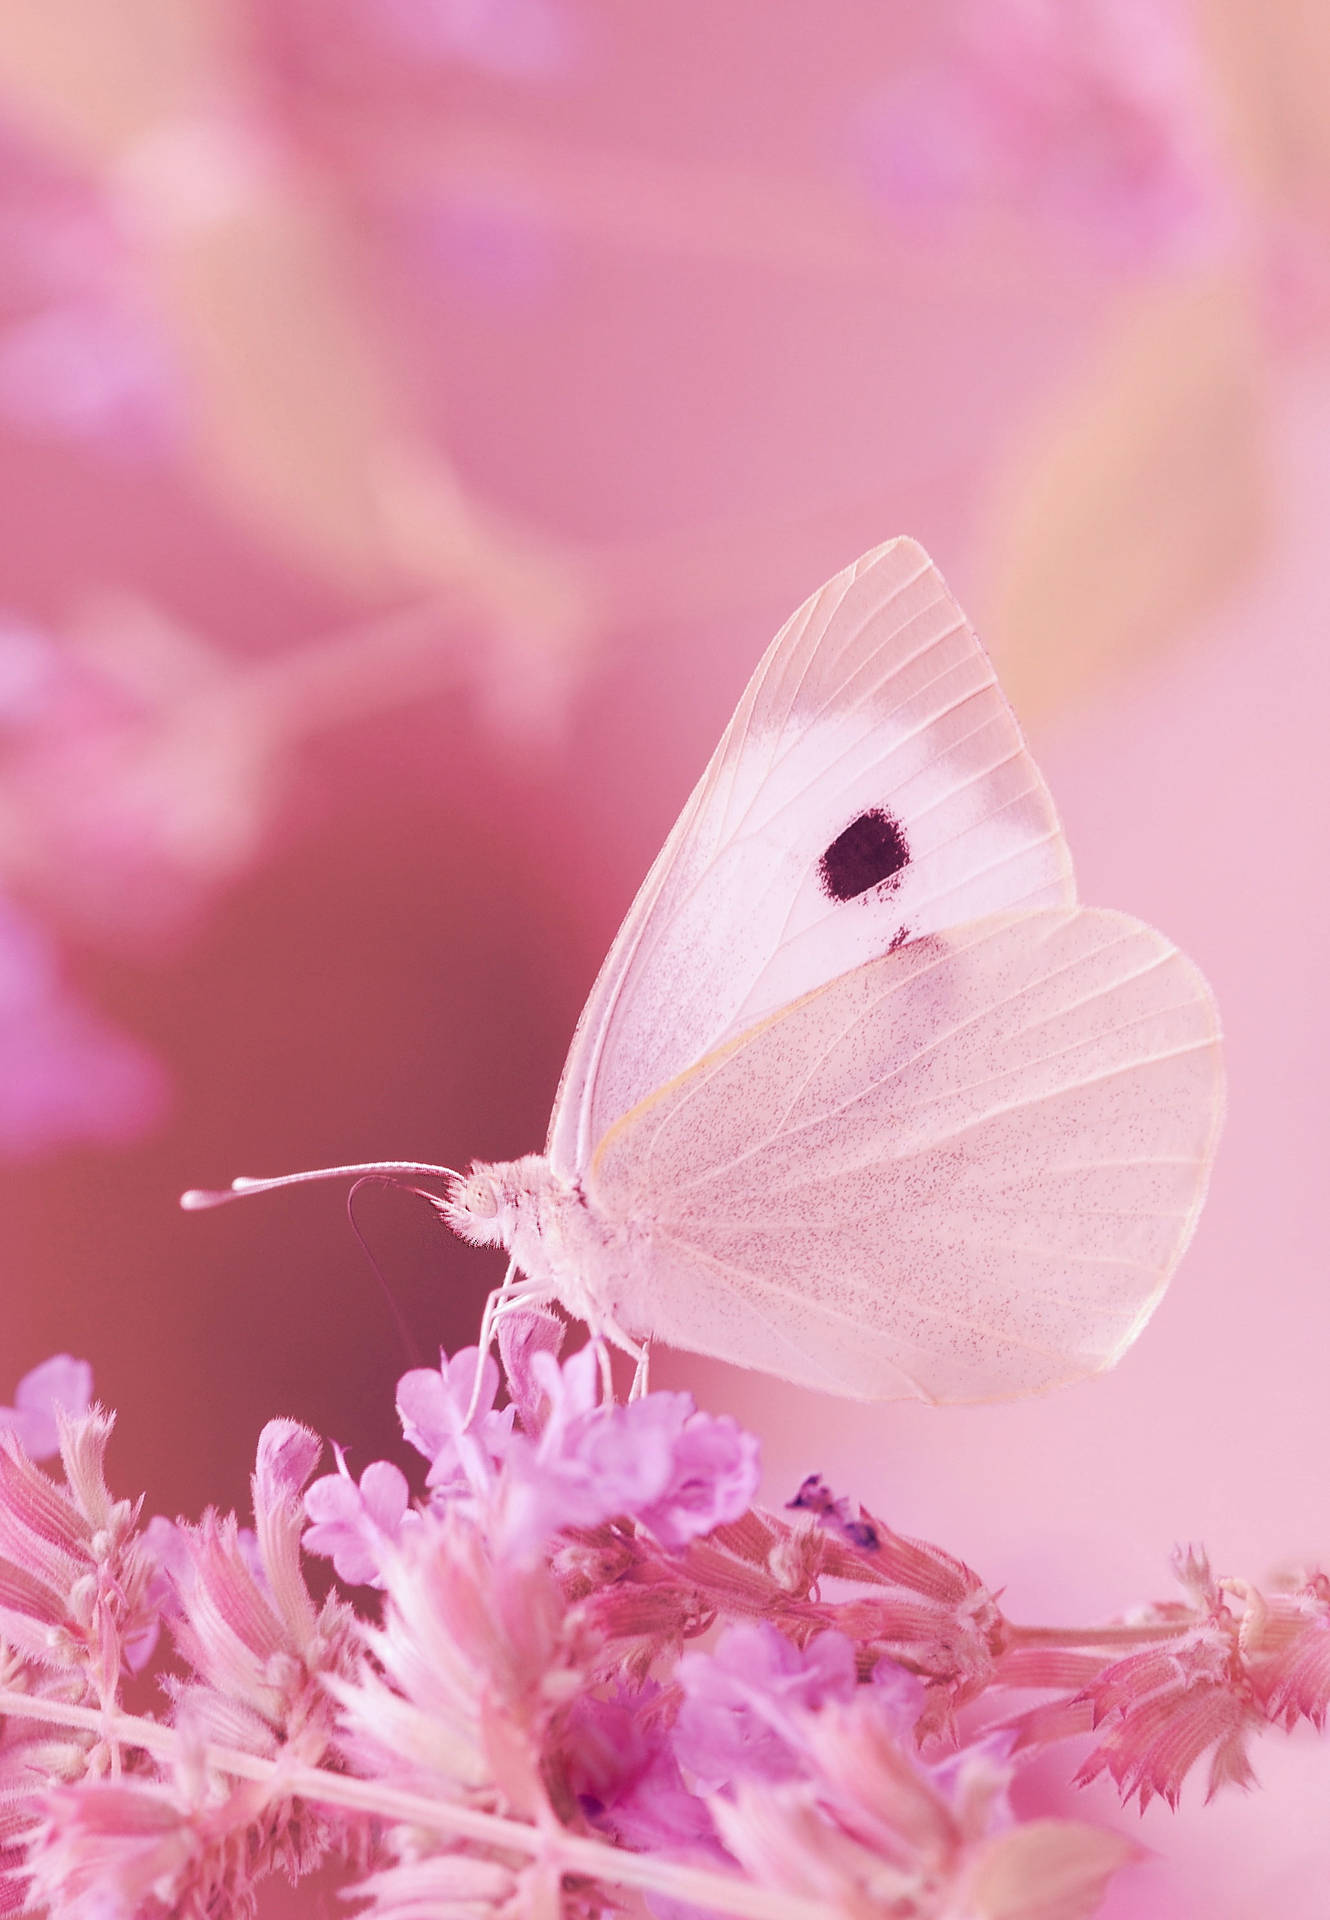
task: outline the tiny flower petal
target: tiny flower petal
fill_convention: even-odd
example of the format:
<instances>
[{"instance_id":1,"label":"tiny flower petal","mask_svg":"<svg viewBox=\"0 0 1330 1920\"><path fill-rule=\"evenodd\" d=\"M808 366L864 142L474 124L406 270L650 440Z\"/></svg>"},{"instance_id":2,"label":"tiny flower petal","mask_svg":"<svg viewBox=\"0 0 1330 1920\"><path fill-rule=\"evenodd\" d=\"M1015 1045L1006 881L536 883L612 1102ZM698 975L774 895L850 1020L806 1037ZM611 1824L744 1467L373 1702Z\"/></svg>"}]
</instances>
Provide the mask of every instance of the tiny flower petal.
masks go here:
<instances>
[{"instance_id":1,"label":"tiny flower petal","mask_svg":"<svg viewBox=\"0 0 1330 1920\"><path fill-rule=\"evenodd\" d=\"M668 1724L660 1709L662 1690L654 1682L633 1693L621 1688L612 1700L583 1696L576 1700L560 1732L560 1758L568 1784L587 1820L634 1850L666 1850L694 1858L699 1849L708 1856L723 1857L715 1839L713 1822L704 1802L686 1787L673 1751Z\"/></svg>"},{"instance_id":2,"label":"tiny flower petal","mask_svg":"<svg viewBox=\"0 0 1330 1920\"><path fill-rule=\"evenodd\" d=\"M758 1442L731 1418L694 1412L685 1420L674 1444L671 1478L659 1499L649 1506L637 1509L636 1515L668 1549L681 1549L692 1539L711 1533L718 1525L739 1520L752 1504L760 1477Z\"/></svg>"},{"instance_id":3,"label":"tiny flower petal","mask_svg":"<svg viewBox=\"0 0 1330 1920\"><path fill-rule=\"evenodd\" d=\"M835 1629L819 1633L801 1650L767 1621L730 1627L718 1640L714 1654L685 1653L677 1664L685 1697L674 1726L674 1748L681 1763L702 1789L712 1791L742 1778L778 1781L797 1777L802 1770L797 1714L821 1707L825 1702L852 1698L857 1680L853 1644Z\"/></svg>"},{"instance_id":4,"label":"tiny flower petal","mask_svg":"<svg viewBox=\"0 0 1330 1920\"><path fill-rule=\"evenodd\" d=\"M409 1490L405 1477L392 1462L374 1462L365 1469L358 1487L347 1470L341 1450L337 1449L338 1474L321 1477L310 1486L304 1496L305 1513L312 1523L301 1536L304 1550L332 1558L338 1577L350 1584L381 1584L384 1547L398 1539L408 1512Z\"/></svg>"},{"instance_id":5,"label":"tiny flower petal","mask_svg":"<svg viewBox=\"0 0 1330 1920\"><path fill-rule=\"evenodd\" d=\"M548 1403L534 1372L532 1363L536 1354L546 1354L556 1359L566 1333L565 1323L554 1315L538 1309L518 1309L505 1312L498 1320L498 1342L509 1393L521 1426L527 1434L538 1435L549 1410Z\"/></svg>"},{"instance_id":6,"label":"tiny flower petal","mask_svg":"<svg viewBox=\"0 0 1330 1920\"><path fill-rule=\"evenodd\" d=\"M49 1358L27 1373L17 1385L14 1407L0 1408L0 1427L12 1430L33 1460L49 1458L59 1452L60 1442L57 1409L78 1417L88 1412L92 1396L92 1369L89 1363L62 1353Z\"/></svg>"},{"instance_id":7,"label":"tiny flower petal","mask_svg":"<svg viewBox=\"0 0 1330 1920\"><path fill-rule=\"evenodd\" d=\"M439 1369L413 1369L398 1380L397 1408L405 1439L430 1462L428 1486L442 1498L466 1491L481 1498L491 1489L495 1464L502 1454L514 1419L514 1410L494 1411L501 1376L491 1356L484 1357L475 1416L468 1420L479 1358L477 1348L461 1349L451 1360L443 1353Z\"/></svg>"}]
</instances>

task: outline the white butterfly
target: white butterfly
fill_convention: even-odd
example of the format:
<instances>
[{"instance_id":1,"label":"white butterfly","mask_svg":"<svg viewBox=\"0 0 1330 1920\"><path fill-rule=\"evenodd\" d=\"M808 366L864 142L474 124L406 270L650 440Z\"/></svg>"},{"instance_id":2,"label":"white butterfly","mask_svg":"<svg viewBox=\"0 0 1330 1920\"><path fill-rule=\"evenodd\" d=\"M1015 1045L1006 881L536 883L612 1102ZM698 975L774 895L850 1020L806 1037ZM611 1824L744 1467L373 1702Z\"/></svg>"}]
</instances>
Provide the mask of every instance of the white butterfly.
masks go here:
<instances>
[{"instance_id":1,"label":"white butterfly","mask_svg":"<svg viewBox=\"0 0 1330 1920\"><path fill-rule=\"evenodd\" d=\"M555 1103L545 1153L451 1175L444 1215L464 1238L506 1248L513 1262L501 1303L551 1299L629 1351L656 1340L862 1399L982 1400L1043 1390L1111 1366L1142 1330L1195 1227L1224 1107L1217 1008L1200 973L1160 934L1122 913L1080 907L1056 810L979 643L922 548L901 538L872 551L806 601L773 642L619 932L578 1024ZM404 1162L374 1171L445 1172ZM236 1192L285 1183L236 1181Z\"/></svg>"}]
</instances>

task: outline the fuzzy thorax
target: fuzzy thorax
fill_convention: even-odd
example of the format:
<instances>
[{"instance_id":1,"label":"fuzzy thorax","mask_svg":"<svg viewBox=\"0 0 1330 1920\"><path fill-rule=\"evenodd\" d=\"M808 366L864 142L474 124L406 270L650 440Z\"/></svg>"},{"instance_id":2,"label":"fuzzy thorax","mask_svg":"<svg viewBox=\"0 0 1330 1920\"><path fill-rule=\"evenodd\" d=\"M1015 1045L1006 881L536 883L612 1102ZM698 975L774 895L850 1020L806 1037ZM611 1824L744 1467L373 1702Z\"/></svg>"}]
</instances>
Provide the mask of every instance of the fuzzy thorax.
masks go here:
<instances>
[{"instance_id":1,"label":"fuzzy thorax","mask_svg":"<svg viewBox=\"0 0 1330 1920\"><path fill-rule=\"evenodd\" d=\"M622 1272L628 1249L617 1244L624 1234L593 1214L579 1188L556 1177L544 1156L531 1154L510 1162L473 1162L467 1172L453 1180L441 1209L453 1230L472 1244L501 1246L525 1277L555 1297L569 1312L597 1330L609 1330L616 1323L613 1275Z\"/></svg>"}]
</instances>

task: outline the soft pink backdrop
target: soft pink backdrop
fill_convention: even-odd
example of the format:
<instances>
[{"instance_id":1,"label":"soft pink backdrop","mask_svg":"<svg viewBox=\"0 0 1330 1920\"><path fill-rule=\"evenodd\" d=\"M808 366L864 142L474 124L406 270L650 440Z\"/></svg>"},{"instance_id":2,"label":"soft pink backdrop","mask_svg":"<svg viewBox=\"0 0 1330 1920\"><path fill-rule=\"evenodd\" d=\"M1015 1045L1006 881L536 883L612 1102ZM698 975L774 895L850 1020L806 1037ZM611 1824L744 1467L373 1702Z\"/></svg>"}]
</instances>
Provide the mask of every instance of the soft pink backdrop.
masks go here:
<instances>
[{"instance_id":1,"label":"soft pink backdrop","mask_svg":"<svg viewBox=\"0 0 1330 1920\"><path fill-rule=\"evenodd\" d=\"M0 887L53 946L67 999L138 1053L89 1108L87 1051L6 1129L7 1389L57 1347L87 1356L120 1415L119 1479L167 1512L242 1501L258 1424L289 1411L369 1456L392 1448L391 1386L404 1360L375 1279L328 1188L188 1218L173 1203L182 1186L345 1159L511 1154L539 1143L567 1036L606 943L772 629L823 576L893 531L924 538L988 635L1063 809L1086 897L1152 918L1197 957L1218 990L1230 1043L1231 1111L1210 1205L1191 1253L1147 1334L1112 1377L1039 1403L971 1411L850 1408L679 1356L661 1370L762 1433L773 1501L811 1470L976 1564L1020 1619L1093 1618L1166 1593L1171 1545L1201 1539L1223 1571L1263 1577L1282 1561L1330 1558L1321 1466L1330 1445L1323 1237L1327 1041L1325 500L1330 496L1329 164L1320 111L1330 43L1245 5L903 6L508 4L178 5L175 51L150 0L106 13L55 0L0 23ZM1262 1790L1144 1821L1157 1860L1122 1882L1111 1915L1318 1918L1325 1912L1330 1748L1272 1735L1256 1755ZM359 1223L421 1349L466 1340L493 1272L401 1192L363 1196ZM1023 1793L1070 1804L1071 1754L1043 1762ZM1094 1815L1139 1827L1096 1791Z\"/></svg>"}]
</instances>

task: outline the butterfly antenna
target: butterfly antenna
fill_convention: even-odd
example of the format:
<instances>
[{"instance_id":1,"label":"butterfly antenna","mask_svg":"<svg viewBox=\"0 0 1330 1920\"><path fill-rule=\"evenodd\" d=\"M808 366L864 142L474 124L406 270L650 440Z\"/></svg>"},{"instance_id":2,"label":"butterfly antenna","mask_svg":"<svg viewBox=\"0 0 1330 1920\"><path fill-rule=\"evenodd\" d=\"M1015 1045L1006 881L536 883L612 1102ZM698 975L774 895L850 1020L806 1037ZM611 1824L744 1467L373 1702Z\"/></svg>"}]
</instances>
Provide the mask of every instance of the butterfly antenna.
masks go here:
<instances>
[{"instance_id":1,"label":"butterfly antenna","mask_svg":"<svg viewBox=\"0 0 1330 1920\"><path fill-rule=\"evenodd\" d=\"M343 1178L355 1180L377 1176L393 1179L402 1176L424 1176L432 1178L461 1179L461 1175L454 1169L415 1162L384 1162L346 1165L312 1170L270 1178L236 1177L228 1189L218 1190L189 1189L180 1196L180 1207L190 1211L208 1210L236 1199L304 1183Z\"/></svg>"}]
</instances>

